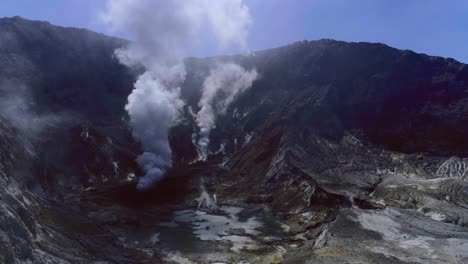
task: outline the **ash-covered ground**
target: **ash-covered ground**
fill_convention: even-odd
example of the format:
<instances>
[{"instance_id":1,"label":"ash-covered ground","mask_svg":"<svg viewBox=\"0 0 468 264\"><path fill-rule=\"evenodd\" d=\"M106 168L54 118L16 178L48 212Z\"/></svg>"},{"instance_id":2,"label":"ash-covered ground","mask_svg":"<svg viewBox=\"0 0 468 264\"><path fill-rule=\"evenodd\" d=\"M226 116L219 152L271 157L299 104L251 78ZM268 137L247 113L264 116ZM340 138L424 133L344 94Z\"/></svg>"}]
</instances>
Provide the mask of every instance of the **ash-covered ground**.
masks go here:
<instances>
[{"instance_id":1,"label":"ash-covered ground","mask_svg":"<svg viewBox=\"0 0 468 264\"><path fill-rule=\"evenodd\" d=\"M143 151L141 144L135 141L124 106L141 69L130 69L120 64L112 53L129 42L80 29L64 28L16 17L0 20L0 91L0 197L0 263L468 263L468 66L451 59L434 57L372 43L350 43L328 40L301 42L275 49L239 56L186 60L187 75L180 92L185 103L178 123L168 132L173 164L165 177L144 193L136 189L138 181L145 173L135 160ZM258 77L249 89L238 95L216 122L210 136L206 160L200 159L193 137L198 128L193 112L198 111L202 85L212 66L224 60L258 71Z\"/></svg>"}]
</instances>

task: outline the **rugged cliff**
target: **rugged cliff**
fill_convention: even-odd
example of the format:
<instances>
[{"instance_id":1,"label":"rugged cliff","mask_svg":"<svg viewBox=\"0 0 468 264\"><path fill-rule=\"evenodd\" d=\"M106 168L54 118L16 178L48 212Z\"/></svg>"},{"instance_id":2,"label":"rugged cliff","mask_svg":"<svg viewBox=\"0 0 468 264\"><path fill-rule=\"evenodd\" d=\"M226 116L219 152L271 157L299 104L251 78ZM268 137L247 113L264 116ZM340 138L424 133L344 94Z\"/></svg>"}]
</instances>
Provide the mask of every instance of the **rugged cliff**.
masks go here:
<instances>
[{"instance_id":1,"label":"rugged cliff","mask_svg":"<svg viewBox=\"0 0 468 264\"><path fill-rule=\"evenodd\" d=\"M460 263L468 261L468 182L468 66L455 60L429 56L373 43L349 43L331 40L305 41L274 49L236 56L186 60L187 78L181 89L184 106L181 120L171 129L170 141L173 152L173 167L163 181L147 192L136 192L136 180L142 173L134 160L143 150L132 138L124 108L138 69L127 69L113 56L115 49L128 45L127 41L79 29L57 27L49 24L16 17L0 19L0 181L4 187L0 192L0 262L69 263L148 263L161 262L290 263ZM197 111L203 81L213 65L222 61L234 61L249 69L255 68L260 76L249 90L240 95L218 119L211 135L210 155L206 161L197 161L197 152L191 137L198 132L191 111Z\"/></svg>"}]
</instances>

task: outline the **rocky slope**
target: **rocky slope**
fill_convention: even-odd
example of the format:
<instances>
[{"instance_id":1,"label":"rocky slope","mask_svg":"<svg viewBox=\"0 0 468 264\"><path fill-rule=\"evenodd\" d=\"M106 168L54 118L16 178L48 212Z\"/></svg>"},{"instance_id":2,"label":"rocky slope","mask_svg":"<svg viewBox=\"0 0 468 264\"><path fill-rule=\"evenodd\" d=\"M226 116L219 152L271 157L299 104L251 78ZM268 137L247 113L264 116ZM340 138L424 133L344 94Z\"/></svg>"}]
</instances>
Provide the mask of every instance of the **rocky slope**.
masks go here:
<instances>
[{"instance_id":1,"label":"rocky slope","mask_svg":"<svg viewBox=\"0 0 468 264\"><path fill-rule=\"evenodd\" d=\"M383 44L349 43L330 40L306 41L249 55L186 60L188 75L181 91L185 106L182 121L171 130L170 140L173 151L174 166L163 181L150 191L141 194L135 190L135 179L142 174L134 160L142 148L132 140L123 108L135 78L135 72L120 65L112 52L128 42L80 29L64 28L16 17L0 19L0 180L4 187L0 192L0 263L193 263L450 263L468 262L468 114L468 66L453 60L394 49ZM247 68L256 68L261 77L221 115L211 136L210 155L208 161L196 162L197 153L191 135L198 130L188 108L197 111L201 85L211 66L220 61L235 61Z\"/></svg>"}]
</instances>

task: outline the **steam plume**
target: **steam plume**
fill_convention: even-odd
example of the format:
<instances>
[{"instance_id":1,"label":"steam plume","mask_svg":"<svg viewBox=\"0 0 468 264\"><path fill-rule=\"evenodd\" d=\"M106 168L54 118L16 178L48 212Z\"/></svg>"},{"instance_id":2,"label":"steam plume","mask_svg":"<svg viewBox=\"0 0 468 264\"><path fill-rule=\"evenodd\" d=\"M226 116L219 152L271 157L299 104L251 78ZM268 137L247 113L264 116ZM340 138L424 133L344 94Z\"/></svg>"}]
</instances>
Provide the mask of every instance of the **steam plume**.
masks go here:
<instances>
[{"instance_id":1,"label":"steam plume","mask_svg":"<svg viewBox=\"0 0 468 264\"><path fill-rule=\"evenodd\" d=\"M255 69L248 71L236 64L232 63L223 63L217 65L215 69L211 70L210 75L204 80L203 87L202 96L199 104L200 110L197 114L196 121L200 129L199 148L201 159L206 159L210 140L209 141L210 132L215 126L216 116L225 113L227 108L238 95L248 89L257 78L257 73Z\"/></svg>"},{"instance_id":2,"label":"steam plume","mask_svg":"<svg viewBox=\"0 0 468 264\"><path fill-rule=\"evenodd\" d=\"M116 50L116 55L122 63L128 66L144 65L146 72L139 77L125 107L129 115L134 137L142 143L145 152L136 160L145 172L145 176L140 180L137 186L139 190L146 190L162 177L171 164L172 153L168 141L168 131L178 118L179 111L183 103L180 99L179 85L185 80L185 68L183 62L183 58L189 55L199 46L205 44L202 40L215 39L219 47L224 48L236 47L245 48L250 18L248 7L240 0L107 0L105 11L102 15L102 19L115 30L133 34L134 41L127 48Z\"/></svg>"},{"instance_id":3,"label":"steam plume","mask_svg":"<svg viewBox=\"0 0 468 264\"><path fill-rule=\"evenodd\" d=\"M28 86L16 81L7 80L9 81L2 80L0 83L0 115L7 120L20 132L30 140L34 140L39 139L42 131L48 127L53 125L61 121L62 117L55 114L39 114L34 111L35 101L31 93L31 90Z\"/></svg>"}]
</instances>

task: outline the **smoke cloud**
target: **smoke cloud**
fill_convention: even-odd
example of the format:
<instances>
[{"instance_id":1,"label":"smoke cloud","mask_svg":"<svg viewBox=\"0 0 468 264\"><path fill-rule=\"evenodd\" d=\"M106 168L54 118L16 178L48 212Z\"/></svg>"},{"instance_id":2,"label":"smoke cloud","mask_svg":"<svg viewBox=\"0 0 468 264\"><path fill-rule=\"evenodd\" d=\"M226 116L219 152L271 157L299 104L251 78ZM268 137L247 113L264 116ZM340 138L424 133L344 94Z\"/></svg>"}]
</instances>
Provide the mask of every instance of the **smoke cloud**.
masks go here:
<instances>
[{"instance_id":1,"label":"smoke cloud","mask_svg":"<svg viewBox=\"0 0 468 264\"><path fill-rule=\"evenodd\" d=\"M144 190L148 188L162 177L165 171L170 167L172 154L168 141L168 130L172 126L178 115L179 109L183 104L179 97L179 89L170 86L166 86L161 80L154 77L148 72L139 77L135 84L135 88L128 98L128 102L125 108L129 115L133 136L142 142L145 152L137 158L137 162L146 174L139 182L137 186L140 190Z\"/></svg>"},{"instance_id":2,"label":"smoke cloud","mask_svg":"<svg viewBox=\"0 0 468 264\"><path fill-rule=\"evenodd\" d=\"M34 111L35 102L28 86L16 81L8 81L4 80L0 82L0 115L7 120L20 132L30 140L34 140L39 139L41 132L46 128L60 122L61 118L57 115L53 114L39 114Z\"/></svg>"},{"instance_id":3,"label":"smoke cloud","mask_svg":"<svg viewBox=\"0 0 468 264\"><path fill-rule=\"evenodd\" d=\"M237 96L252 86L252 83L256 80L258 75L256 70L247 71L239 65L232 63L221 63L211 70L210 74L205 80L203 84L202 96L199 103L200 111L197 113L196 118L197 125L199 126L200 132L198 145L201 159L206 159L208 154L208 149L210 141L209 138L211 130L215 127L216 116L219 115L225 114L227 108Z\"/></svg>"},{"instance_id":4,"label":"smoke cloud","mask_svg":"<svg viewBox=\"0 0 468 264\"><path fill-rule=\"evenodd\" d=\"M127 48L116 50L116 55L122 63L128 66L138 66L142 65L146 68L146 72L140 76L135 84L134 89L128 98L128 103L125 108L129 115L134 137L141 142L145 152L136 160L145 172L145 176L141 178L137 186L138 190L146 190L163 177L165 172L171 165L172 154L168 141L168 132L179 117L180 109L183 105L179 95L180 85L185 79L185 68L182 59L192 54L196 49L207 44L205 40L215 40L218 47L223 49L235 47L242 49L246 49L246 39L251 21L248 7L240 0L106 0L106 10L101 15L102 20L115 30L132 34L134 40Z\"/></svg>"}]
</instances>

